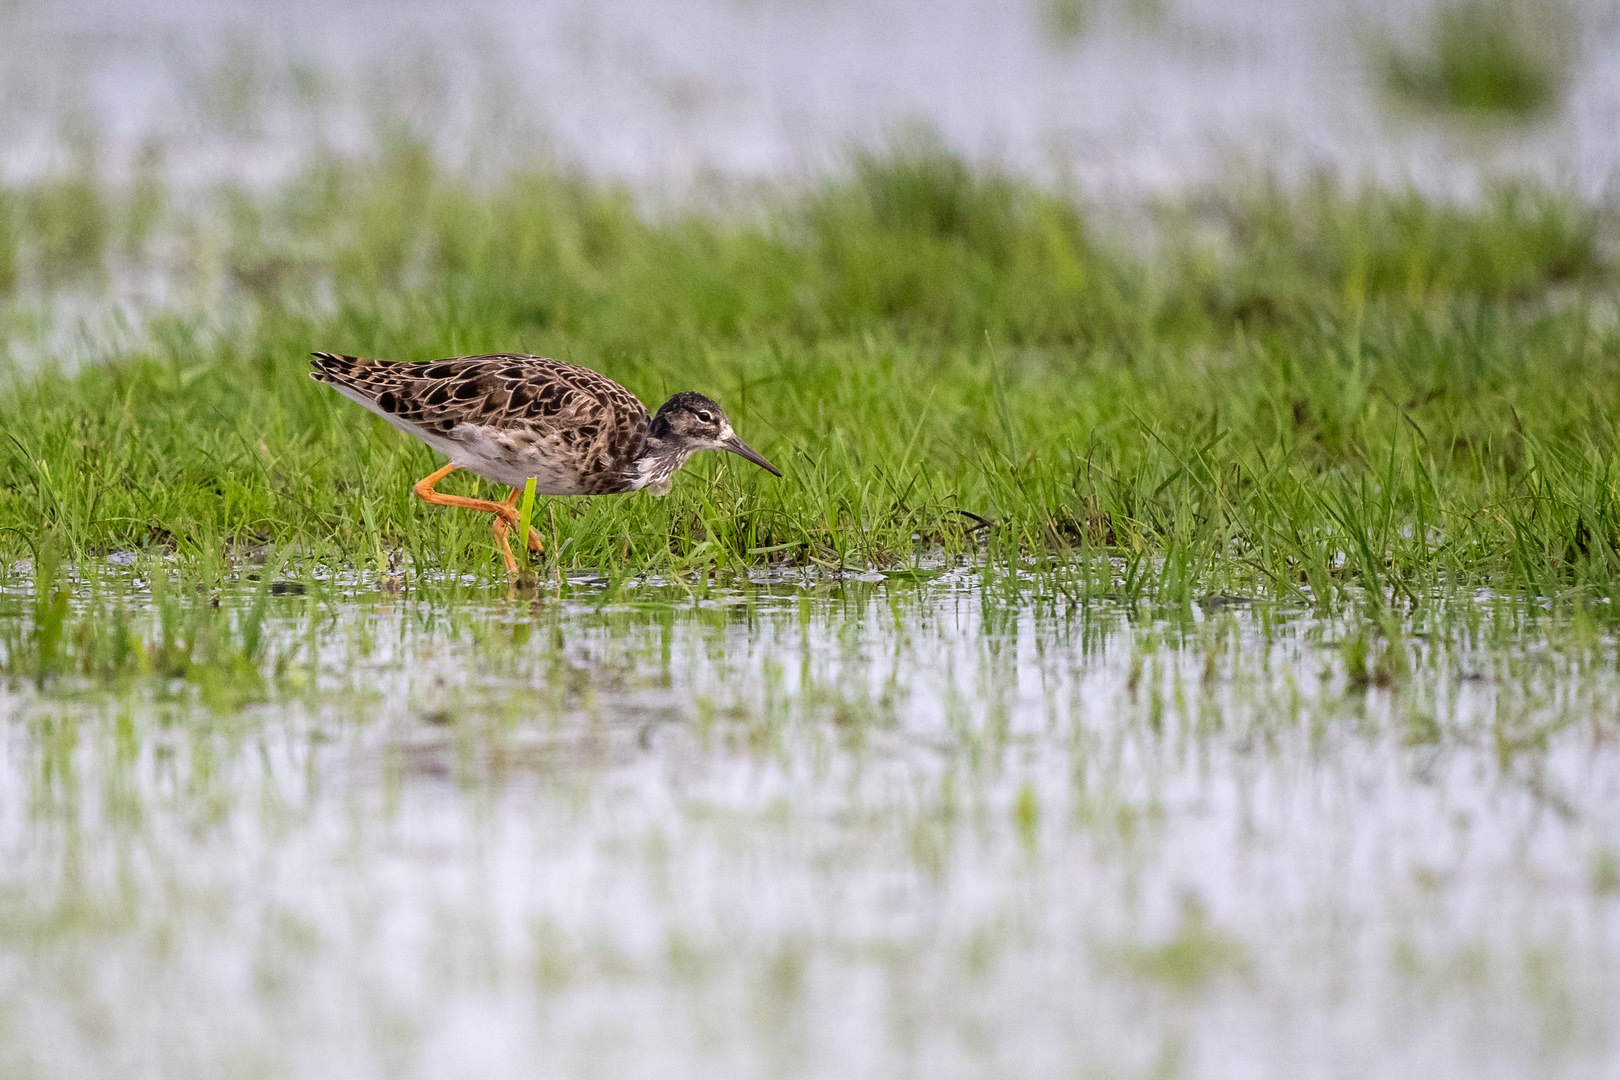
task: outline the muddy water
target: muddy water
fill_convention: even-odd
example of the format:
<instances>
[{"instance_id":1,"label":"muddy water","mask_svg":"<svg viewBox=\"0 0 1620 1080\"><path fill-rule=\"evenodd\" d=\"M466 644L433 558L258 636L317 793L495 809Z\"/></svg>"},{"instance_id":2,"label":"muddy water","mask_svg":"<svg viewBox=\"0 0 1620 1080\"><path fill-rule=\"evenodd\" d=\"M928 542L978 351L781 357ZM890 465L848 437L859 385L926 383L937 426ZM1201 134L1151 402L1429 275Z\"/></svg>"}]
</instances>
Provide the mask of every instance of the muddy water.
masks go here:
<instances>
[{"instance_id":1,"label":"muddy water","mask_svg":"<svg viewBox=\"0 0 1620 1080\"><path fill-rule=\"evenodd\" d=\"M254 674L234 692L218 674L28 677L27 640L12 639L0 737L0 1073L21 1076L1186 1076L1190 1077L1607 1076L1620 1064L1613 1005L1620 990L1620 690L1614 641L1582 614L1556 618L1484 598L1452 597L1404 620L1397 645L1372 630L1364 667L1350 643L1368 623L1219 598L1176 611L1040 598L1038 587L954 569L925 581L780 578L707 587L581 581L531 597L480 586L422 586L390 599L364 581L271 598ZM111 586L149 646L163 637L153 600L115 570ZM239 623L251 599L224 586L219 626ZM19 587L6 600L25 623L33 601Z\"/></svg>"}]
</instances>

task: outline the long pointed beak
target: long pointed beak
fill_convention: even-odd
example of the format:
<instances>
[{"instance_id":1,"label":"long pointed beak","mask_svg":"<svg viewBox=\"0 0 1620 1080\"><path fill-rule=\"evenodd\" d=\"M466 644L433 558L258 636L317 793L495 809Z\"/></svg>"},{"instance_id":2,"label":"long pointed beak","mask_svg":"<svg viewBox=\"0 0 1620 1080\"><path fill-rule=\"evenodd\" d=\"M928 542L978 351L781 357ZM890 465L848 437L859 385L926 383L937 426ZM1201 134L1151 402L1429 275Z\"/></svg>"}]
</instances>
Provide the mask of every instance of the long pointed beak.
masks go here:
<instances>
[{"instance_id":1,"label":"long pointed beak","mask_svg":"<svg viewBox=\"0 0 1620 1080\"><path fill-rule=\"evenodd\" d=\"M764 457L733 434L721 443L721 448L740 456L763 468L778 477L782 476L781 472Z\"/></svg>"}]
</instances>

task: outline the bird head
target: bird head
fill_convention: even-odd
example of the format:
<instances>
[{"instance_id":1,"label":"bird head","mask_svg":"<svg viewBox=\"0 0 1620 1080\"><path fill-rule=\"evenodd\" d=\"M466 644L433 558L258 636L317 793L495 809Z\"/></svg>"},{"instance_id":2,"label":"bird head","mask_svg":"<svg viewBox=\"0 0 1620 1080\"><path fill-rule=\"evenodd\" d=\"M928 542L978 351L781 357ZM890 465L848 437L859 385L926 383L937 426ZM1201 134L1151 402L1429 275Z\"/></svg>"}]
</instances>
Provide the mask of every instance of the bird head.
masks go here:
<instances>
[{"instance_id":1,"label":"bird head","mask_svg":"<svg viewBox=\"0 0 1620 1080\"><path fill-rule=\"evenodd\" d=\"M684 453L713 449L725 450L743 457L777 476L783 475L778 469L736 435L723 409L707 397L694 392L684 392L675 395L662 405L653 420L653 434L655 438L674 444Z\"/></svg>"}]
</instances>

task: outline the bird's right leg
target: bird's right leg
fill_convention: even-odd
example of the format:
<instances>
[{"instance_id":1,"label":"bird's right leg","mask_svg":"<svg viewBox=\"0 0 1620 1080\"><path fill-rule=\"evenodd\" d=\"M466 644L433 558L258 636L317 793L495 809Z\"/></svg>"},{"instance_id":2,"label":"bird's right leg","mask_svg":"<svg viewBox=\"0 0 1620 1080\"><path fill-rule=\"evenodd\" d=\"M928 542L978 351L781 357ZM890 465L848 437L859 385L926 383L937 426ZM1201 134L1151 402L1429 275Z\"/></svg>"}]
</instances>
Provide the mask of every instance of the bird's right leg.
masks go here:
<instances>
[{"instance_id":1,"label":"bird's right leg","mask_svg":"<svg viewBox=\"0 0 1620 1080\"><path fill-rule=\"evenodd\" d=\"M537 553L544 552L543 544L538 531L531 526L529 538L529 549ZM515 512L517 511L517 504L523 490L514 486L505 504ZM521 515L519 514L511 519L514 526L520 522Z\"/></svg>"},{"instance_id":2,"label":"bird's right leg","mask_svg":"<svg viewBox=\"0 0 1620 1080\"><path fill-rule=\"evenodd\" d=\"M517 575L519 571L518 565L511 551L507 536L509 528L503 516L497 514L493 521L493 530L495 539L502 556L508 575Z\"/></svg>"}]
</instances>

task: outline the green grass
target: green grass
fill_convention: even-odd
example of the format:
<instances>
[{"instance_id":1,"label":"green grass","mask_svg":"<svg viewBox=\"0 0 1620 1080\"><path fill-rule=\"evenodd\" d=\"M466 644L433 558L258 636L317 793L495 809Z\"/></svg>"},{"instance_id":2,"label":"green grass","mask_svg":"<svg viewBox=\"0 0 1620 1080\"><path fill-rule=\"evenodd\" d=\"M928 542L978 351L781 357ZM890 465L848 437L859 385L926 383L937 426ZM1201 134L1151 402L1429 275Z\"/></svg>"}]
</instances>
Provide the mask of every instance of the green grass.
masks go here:
<instances>
[{"instance_id":1,"label":"green grass","mask_svg":"<svg viewBox=\"0 0 1620 1080\"><path fill-rule=\"evenodd\" d=\"M1092 18L1091 5L1087 0L1044 0L1040 7L1041 24L1044 34L1050 42L1061 45L1073 43L1083 37Z\"/></svg>"},{"instance_id":2,"label":"green grass","mask_svg":"<svg viewBox=\"0 0 1620 1080\"><path fill-rule=\"evenodd\" d=\"M1062 563L1089 589L1183 598L1224 591L1335 605L1351 594L1404 601L1439 586L1612 596L1620 582L1617 417L1620 365L1606 215L1556 191L1504 187L1470 208L1319 183L1289 192L1256 180L1152 210L1153 242L1109 230L1112 215L951 156L916 137L808 190L775 192L746 213L646 217L624 192L539 168L483 186L440 171L422 148L405 144L372 162L327 162L269 195L223 190L183 201L152 188L118 192L79 178L0 195L0 269L11 264L16 301L0 304L0 323L16 341L35 333L37 303L70 268L100 267L115 242L126 262L196 286L209 302L151 319L145 342L76 368L14 369L0 393L0 546L16 558L49 541L70 562L117 548L163 548L218 562L232 543L263 537L333 565L497 574L487 519L414 501L408 486L436 466L431 452L304 376L311 348L411 361L488 350L526 350L588 364L617 378L654 406L674 390L699 389L723 403L746 438L785 470L780 481L738 460L706 455L679 476L673 495L542 501L534 511L552 563L622 576L784 563L837 567L905 567L937 552ZM495 489L458 474L447 490Z\"/></svg>"},{"instance_id":3,"label":"green grass","mask_svg":"<svg viewBox=\"0 0 1620 1080\"><path fill-rule=\"evenodd\" d=\"M1555 107L1563 95L1575 51L1575 17L1568 5L1558 0L1446 0L1435 7L1419 48L1390 49L1384 63L1387 85L1397 96L1418 106L1480 116L1530 117Z\"/></svg>"}]
</instances>

